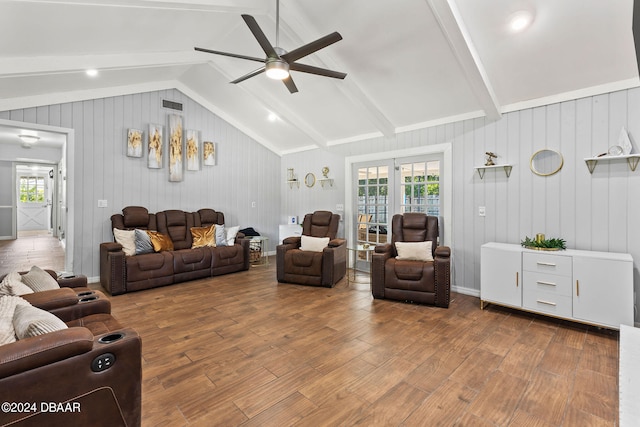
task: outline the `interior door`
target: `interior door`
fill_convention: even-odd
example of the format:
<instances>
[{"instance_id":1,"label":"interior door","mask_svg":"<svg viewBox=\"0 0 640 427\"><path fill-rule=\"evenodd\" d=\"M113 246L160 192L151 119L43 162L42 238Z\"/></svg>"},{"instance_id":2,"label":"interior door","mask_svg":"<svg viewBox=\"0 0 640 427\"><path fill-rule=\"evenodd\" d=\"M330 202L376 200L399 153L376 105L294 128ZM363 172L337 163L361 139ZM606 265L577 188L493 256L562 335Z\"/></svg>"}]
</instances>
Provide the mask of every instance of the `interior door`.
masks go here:
<instances>
[{"instance_id":1,"label":"interior door","mask_svg":"<svg viewBox=\"0 0 640 427\"><path fill-rule=\"evenodd\" d=\"M18 238L14 220L16 213L15 190L13 185L2 185L0 188L0 240L10 240ZM5 183L13 182L13 166L12 162L8 162L0 161L0 182Z\"/></svg>"},{"instance_id":2,"label":"interior door","mask_svg":"<svg viewBox=\"0 0 640 427\"><path fill-rule=\"evenodd\" d=\"M17 181L18 188L17 221L17 227L18 231L49 230L49 206L46 196L46 186L47 178L37 171L29 174L20 171Z\"/></svg>"}]
</instances>

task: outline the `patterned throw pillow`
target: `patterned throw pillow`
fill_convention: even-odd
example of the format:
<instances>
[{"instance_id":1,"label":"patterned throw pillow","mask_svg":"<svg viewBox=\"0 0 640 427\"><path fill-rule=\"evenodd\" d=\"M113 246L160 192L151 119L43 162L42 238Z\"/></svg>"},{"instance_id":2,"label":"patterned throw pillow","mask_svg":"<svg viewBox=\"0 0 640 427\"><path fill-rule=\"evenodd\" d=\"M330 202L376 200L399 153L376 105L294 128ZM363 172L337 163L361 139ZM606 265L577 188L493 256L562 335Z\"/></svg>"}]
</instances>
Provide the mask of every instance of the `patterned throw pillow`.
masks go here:
<instances>
[{"instance_id":1,"label":"patterned throw pillow","mask_svg":"<svg viewBox=\"0 0 640 427\"><path fill-rule=\"evenodd\" d=\"M30 305L16 305L13 317L13 326L15 330L16 338L21 339L41 335L59 330L66 329L67 325L60 319L54 315L46 311Z\"/></svg>"},{"instance_id":2,"label":"patterned throw pillow","mask_svg":"<svg viewBox=\"0 0 640 427\"><path fill-rule=\"evenodd\" d=\"M35 292L45 291L46 290L59 289L60 287L57 281L48 273L37 266L33 266L28 273L22 276L22 282L32 289Z\"/></svg>"},{"instance_id":3,"label":"patterned throw pillow","mask_svg":"<svg viewBox=\"0 0 640 427\"><path fill-rule=\"evenodd\" d=\"M196 248L208 246L211 247L216 247L216 225L214 224L208 227L191 227L190 229L192 236L193 243L192 244L192 248Z\"/></svg>"},{"instance_id":4,"label":"patterned throw pillow","mask_svg":"<svg viewBox=\"0 0 640 427\"><path fill-rule=\"evenodd\" d=\"M153 245L150 237L146 230L135 229L135 253L136 255L148 253L153 253L154 251Z\"/></svg>"},{"instance_id":5,"label":"patterned throw pillow","mask_svg":"<svg viewBox=\"0 0 640 427\"><path fill-rule=\"evenodd\" d=\"M0 284L0 295L22 295L26 294L33 293L32 289L22 282L21 275L17 272L12 272L7 274Z\"/></svg>"},{"instance_id":6,"label":"patterned throw pillow","mask_svg":"<svg viewBox=\"0 0 640 427\"><path fill-rule=\"evenodd\" d=\"M16 307L19 305L31 305L25 300L18 296L0 296L0 345L11 343L16 341L16 336L13 324L13 319Z\"/></svg>"}]
</instances>

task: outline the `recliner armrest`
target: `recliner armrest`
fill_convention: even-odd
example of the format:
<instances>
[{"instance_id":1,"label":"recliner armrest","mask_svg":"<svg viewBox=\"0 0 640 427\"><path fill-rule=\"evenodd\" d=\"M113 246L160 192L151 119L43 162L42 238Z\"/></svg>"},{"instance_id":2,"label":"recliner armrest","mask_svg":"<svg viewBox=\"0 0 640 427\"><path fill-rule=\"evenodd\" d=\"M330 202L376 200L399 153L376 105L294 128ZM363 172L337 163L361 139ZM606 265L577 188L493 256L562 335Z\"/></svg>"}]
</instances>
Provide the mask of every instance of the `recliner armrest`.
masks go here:
<instances>
[{"instance_id":1,"label":"recliner armrest","mask_svg":"<svg viewBox=\"0 0 640 427\"><path fill-rule=\"evenodd\" d=\"M435 256L438 257L442 257L446 258L450 257L451 252L450 247L446 246L437 246L435 250Z\"/></svg>"},{"instance_id":2,"label":"recliner armrest","mask_svg":"<svg viewBox=\"0 0 640 427\"><path fill-rule=\"evenodd\" d=\"M122 245L116 242L105 242L100 244L101 249L102 249L109 252L115 252L122 251Z\"/></svg>"},{"instance_id":3,"label":"recliner armrest","mask_svg":"<svg viewBox=\"0 0 640 427\"><path fill-rule=\"evenodd\" d=\"M339 238L335 238L335 239L329 241L328 246L331 247L336 247L347 244L346 243L346 239Z\"/></svg>"},{"instance_id":4,"label":"recliner armrest","mask_svg":"<svg viewBox=\"0 0 640 427\"><path fill-rule=\"evenodd\" d=\"M283 245L294 245L293 249L294 248L299 248L301 244L301 237L299 236L291 236L283 239Z\"/></svg>"},{"instance_id":5,"label":"recliner armrest","mask_svg":"<svg viewBox=\"0 0 640 427\"><path fill-rule=\"evenodd\" d=\"M70 328L20 340L0 347L0 378L7 377L61 360L69 358L89 351L93 348L94 336L87 328L79 327Z\"/></svg>"},{"instance_id":6,"label":"recliner armrest","mask_svg":"<svg viewBox=\"0 0 640 427\"><path fill-rule=\"evenodd\" d=\"M49 311L51 310L78 304L78 295L72 288L61 288L59 289L55 289L42 291L29 294L22 295L22 298L29 302L32 305L38 308Z\"/></svg>"}]
</instances>

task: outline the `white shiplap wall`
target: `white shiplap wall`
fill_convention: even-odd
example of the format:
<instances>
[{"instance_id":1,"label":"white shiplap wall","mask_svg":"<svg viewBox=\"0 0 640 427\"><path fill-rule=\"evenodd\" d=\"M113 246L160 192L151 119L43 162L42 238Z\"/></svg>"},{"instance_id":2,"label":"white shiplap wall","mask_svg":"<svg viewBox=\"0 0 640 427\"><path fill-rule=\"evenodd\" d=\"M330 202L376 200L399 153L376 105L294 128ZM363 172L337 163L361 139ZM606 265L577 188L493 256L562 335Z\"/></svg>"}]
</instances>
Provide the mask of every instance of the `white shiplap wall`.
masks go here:
<instances>
[{"instance_id":1,"label":"white shiplap wall","mask_svg":"<svg viewBox=\"0 0 640 427\"><path fill-rule=\"evenodd\" d=\"M289 165L304 164L304 170L318 170L328 161L336 161L336 156L343 157L450 142L453 146L453 243L455 286L471 294L480 294L480 247L484 242L495 241L518 244L525 237L540 233L565 239L569 248L631 253L635 261L634 276L635 290L639 287L640 238L640 168L632 173L624 160L599 164L591 176L583 159L604 152L617 142L622 125L628 130L636 152L640 152L640 88L617 92L507 113L498 122L479 118L398 134L392 138L377 138L350 144L332 146L316 152L285 155L282 159L284 174ZM556 149L564 155L564 167L558 174L548 177L535 176L528 167L531 154L542 148ZM509 179L501 169L487 171L482 181L473 168L484 163L484 151L493 151L500 156L495 163L510 163L515 166ZM283 191L283 209L289 212L304 212L311 205L305 192ZM329 209L345 201L343 190L321 201ZM478 217L478 206L486 206L486 218Z\"/></svg>"},{"instance_id":2,"label":"white shiplap wall","mask_svg":"<svg viewBox=\"0 0 640 427\"><path fill-rule=\"evenodd\" d=\"M111 240L110 216L129 204L147 207L151 213L167 209L196 210L202 208L211 208L224 212L227 225L251 226L274 242L277 238L280 209L280 158L273 153L177 90L166 90L4 112L0 112L0 119L20 121L74 129L75 135L75 184L74 225L74 272L93 277L99 276L99 243ZM217 166L202 166L200 171L184 171L184 181L177 183L168 181L167 153L168 115L176 112L162 107L162 99L183 103L183 128L200 130L200 140L216 141ZM150 122L164 125L165 152L163 169L148 169L146 155L142 158L127 158L125 149L127 128L143 129L146 135ZM97 208L97 199L107 199L108 208Z\"/></svg>"}]
</instances>

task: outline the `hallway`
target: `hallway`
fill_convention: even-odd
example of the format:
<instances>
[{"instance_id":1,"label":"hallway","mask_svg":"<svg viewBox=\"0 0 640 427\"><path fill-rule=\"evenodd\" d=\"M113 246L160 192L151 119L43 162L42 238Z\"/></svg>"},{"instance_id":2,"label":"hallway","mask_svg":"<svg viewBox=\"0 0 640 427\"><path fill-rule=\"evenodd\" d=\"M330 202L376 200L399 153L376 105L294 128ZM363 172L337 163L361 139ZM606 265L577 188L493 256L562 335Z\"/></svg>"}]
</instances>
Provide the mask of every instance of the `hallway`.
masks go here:
<instances>
[{"instance_id":1,"label":"hallway","mask_svg":"<svg viewBox=\"0 0 640 427\"><path fill-rule=\"evenodd\" d=\"M18 239L14 240L0 240L0 275L12 271L27 271L34 265L44 268L51 269L61 273L64 270L65 258L64 248L57 238L53 237L46 231L23 231L18 233Z\"/></svg>"}]
</instances>

